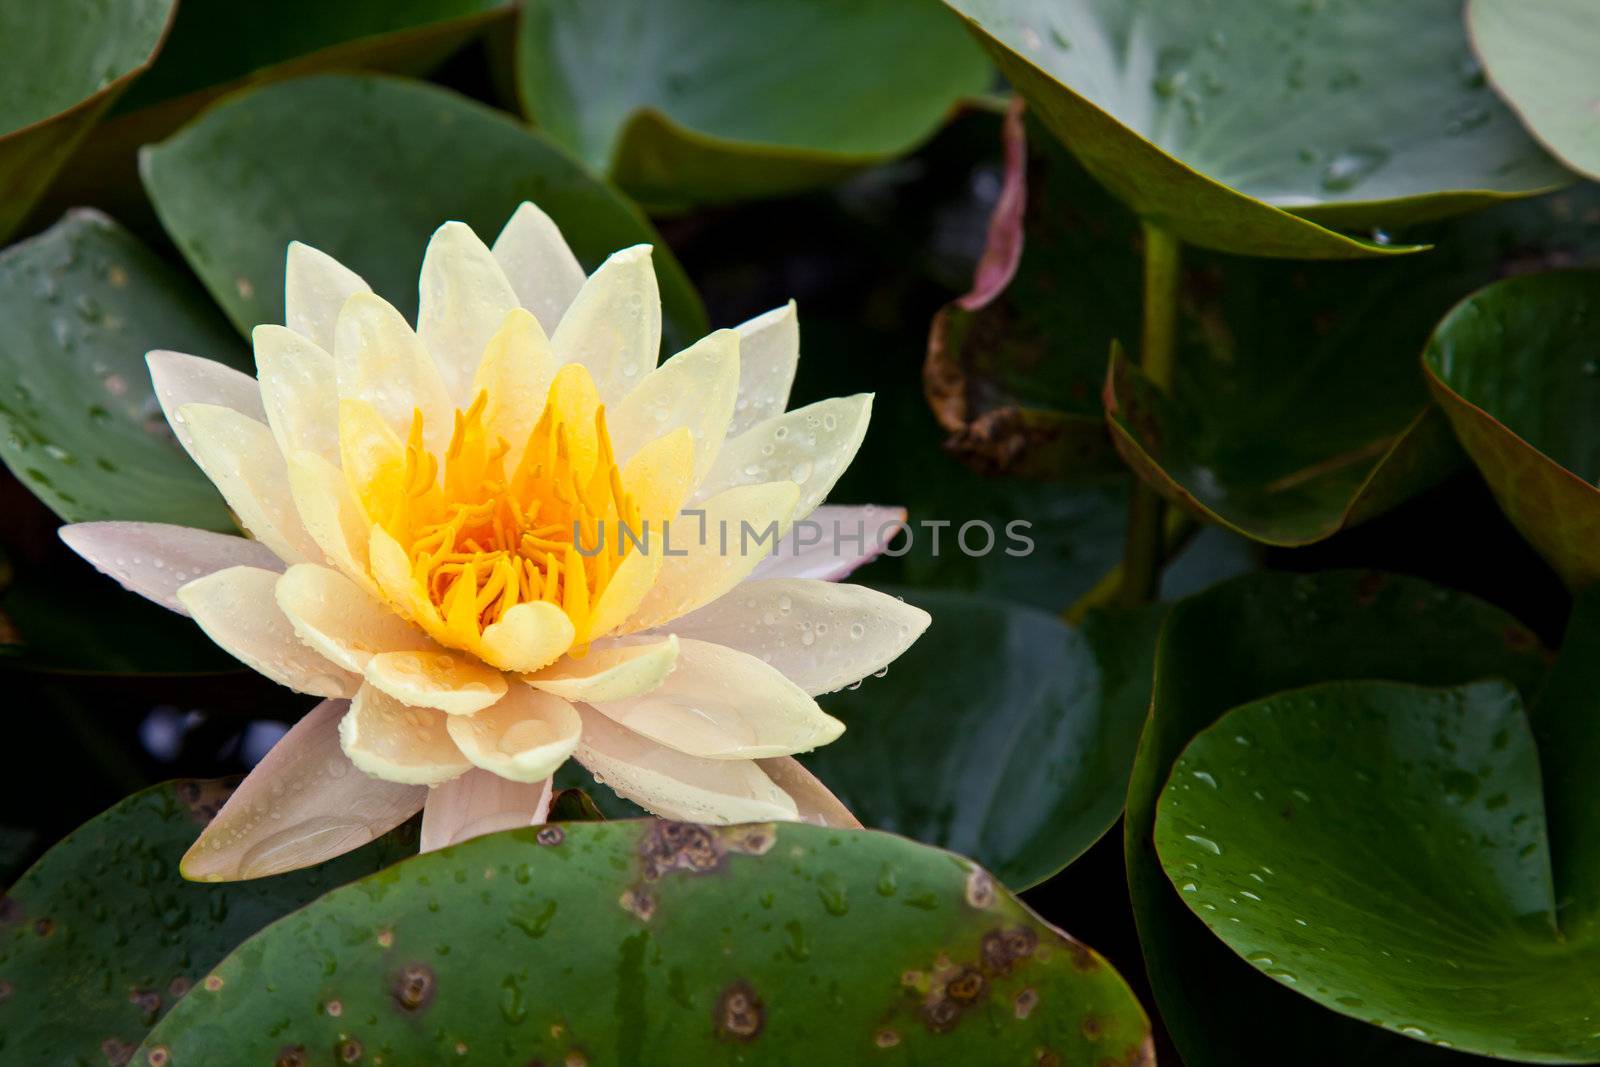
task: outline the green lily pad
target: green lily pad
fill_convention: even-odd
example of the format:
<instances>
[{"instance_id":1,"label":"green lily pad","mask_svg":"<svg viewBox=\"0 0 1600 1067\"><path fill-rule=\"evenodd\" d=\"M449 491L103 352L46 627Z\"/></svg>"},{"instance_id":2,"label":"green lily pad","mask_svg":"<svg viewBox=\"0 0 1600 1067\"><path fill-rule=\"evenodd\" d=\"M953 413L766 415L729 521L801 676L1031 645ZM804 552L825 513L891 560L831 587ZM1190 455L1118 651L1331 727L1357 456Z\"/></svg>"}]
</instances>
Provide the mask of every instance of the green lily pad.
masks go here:
<instances>
[{"instance_id":1,"label":"green lily pad","mask_svg":"<svg viewBox=\"0 0 1600 1067\"><path fill-rule=\"evenodd\" d=\"M821 700L827 709L849 726L845 738L804 758L808 766L868 825L970 854L1014 890L1033 886L1062 869L1102 836L1121 814L1128 774L1149 697L1150 668L1163 607L1128 615L1093 614L1076 630L1056 616L991 598L954 593L892 589L932 614L934 625L882 676Z\"/></svg>"},{"instance_id":2,"label":"green lily pad","mask_svg":"<svg viewBox=\"0 0 1600 1067\"><path fill-rule=\"evenodd\" d=\"M1207 5L1116 0L946 0L964 16L1015 86L1101 182L1141 216L1195 245L1241 254L1316 259L1388 254L1410 250L1347 237L1321 226L1374 227L1437 218L1565 185L1571 176L1532 141L1487 85L1472 55L1455 0L1376 5L1355 0L1223 0Z\"/></svg>"},{"instance_id":3,"label":"green lily pad","mask_svg":"<svg viewBox=\"0 0 1600 1067\"><path fill-rule=\"evenodd\" d=\"M1574 938L1558 927L1537 747L1517 689L1497 679L1459 688L1434 689L1383 682L1334 683L1274 696L1234 709L1190 742L1158 803L1155 847L1184 902L1228 946L1271 978L1335 1011L1420 1041L1521 1061L1589 1064L1600 1057L1600 940ZM1583 709L1593 753L1593 693ZM1591 907L1598 895L1591 881L1578 887Z\"/></svg>"},{"instance_id":4,"label":"green lily pad","mask_svg":"<svg viewBox=\"0 0 1600 1067\"><path fill-rule=\"evenodd\" d=\"M218 493L172 438L153 392L144 357L152 348L200 353L243 368L250 362L238 339L192 282L103 215L77 210L44 233L13 246L0 255L0 429L0 457L29 489L66 521L117 519L163 522L228 531L235 528Z\"/></svg>"},{"instance_id":5,"label":"green lily pad","mask_svg":"<svg viewBox=\"0 0 1600 1067\"><path fill-rule=\"evenodd\" d=\"M639 242L654 244L668 346L679 349L706 332L705 312L682 269L639 209L589 174L554 144L502 114L446 90L416 82L369 75L327 75L278 83L232 96L141 156L145 185L169 234L237 327L246 332L261 322L282 322L284 263L288 242L299 239L341 260L409 316L417 309L417 276L428 238L444 220L464 221L490 242L522 200L533 200L557 222L579 259L591 270L613 251Z\"/></svg>"},{"instance_id":6,"label":"green lily pad","mask_svg":"<svg viewBox=\"0 0 1600 1067\"><path fill-rule=\"evenodd\" d=\"M112 4L87 0L53 0L49 3L7 4L0 12L0 39L8 43L6 62L0 64L0 239L11 232L42 193L78 143L110 105L151 62L172 18L175 0L133 0Z\"/></svg>"},{"instance_id":7,"label":"green lily pad","mask_svg":"<svg viewBox=\"0 0 1600 1067\"><path fill-rule=\"evenodd\" d=\"M915 1061L1152 1063L1148 1022L1127 985L1097 954L1041 922L970 861L889 835L791 824L715 828L651 821L569 823L494 834L405 862L326 896L244 943L149 1035L144 1052L162 1050L173 1065L214 1062L221 1055L256 1064L295 1055L306 1061L448 1062L464 1056L489 1067L549 1063L763 1063L868 1062L879 1056Z\"/></svg>"},{"instance_id":8,"label":"green lily pad","mask_svg":"<svg viewBox=\"0 0 1600 1067\"><path fill-rule=\"evenodd\" d=\"M203 974L243 939L334 887L377 870L416 851L416 829L404 827L361 850L321 866L270 879L224 884L190 884L179 875L177 861L232 791L224 782L184 780L154 786L123 800L57 844L0 899L0 1050L9 1063L144 1064L129 1058L154 1023L194 991Z\"/></svg>"},{"instance_id":9,"label":"green lily pad","mask_svg":"<svg viewBox=\"0 0 1600 1067\"><path fill-rule=\"evenodd\" d=\"M1228 949L1186 908L1161 867L1153 842L1157 797L1188 742L1231 709L1272 694L1329 681L1382 679L1424 685L1458 685L1496 676L1510 679L1526 696L1539 688L1547 661L1536 637L1509 615L1470 597L1413 579L1368 573L1335 572L1300 576L1269 572L1237 579L1174 606L1161 636L1150 712L1130 778L1125 828L1127 872L1148 973L1163 1019L1189 1067L1281 1062L1332 1067L1364 1062L1411 1066L1462 1062L1456 1055L1342 1016L1270 980Z\"/></svg>"},{"instance_id":10,"label":"green lily pad","mask_svg":"<svg viewBox=\"0 0 1600 1067\"><path fill-rule=\"evenodd\" d=\"M1505 513L1523 535L1574 588L1589 585L1600 576L1600 448L1600 433L1592 416L1600 403L1600 270L1558 272L1514 278L1488 286L1461 303L1440 324L1423 357L1431 386L1463 445L1479 467Z\"/></svg>"},{"instance_id":11,"label":"green lily pad","mask_svg":"<svg viewBox=\"0 0 1600 1067\"><path fill-rule=\"evenodd\" d=\"M787 194L830 183L869 165L904 154L933 133L959 100L984 93L993 78L985 58L954 17L925 0L865 0L843 7L831 0L801 0L780 4L730 4L716 0L529 0L521 21L517 62L518 85L527 111L550 136L647 204L672 207Z\"/></svg>"},{"instance_id":12,"label":"green lily pad","mask_svg":"<svg viewBox=\"0 0 1600 1067\"><path fill-rule=\"evenodd\" d=\"M1600 24L1593 5L1585 0L1544 0L1540 3L1520 3L1515 0L1467 0L1467 23L1472 42L1490 80L1540 142L1567 166L1600 180L1600 67L1594 60L1600 52Z\"/></svg>"}]
</instances>

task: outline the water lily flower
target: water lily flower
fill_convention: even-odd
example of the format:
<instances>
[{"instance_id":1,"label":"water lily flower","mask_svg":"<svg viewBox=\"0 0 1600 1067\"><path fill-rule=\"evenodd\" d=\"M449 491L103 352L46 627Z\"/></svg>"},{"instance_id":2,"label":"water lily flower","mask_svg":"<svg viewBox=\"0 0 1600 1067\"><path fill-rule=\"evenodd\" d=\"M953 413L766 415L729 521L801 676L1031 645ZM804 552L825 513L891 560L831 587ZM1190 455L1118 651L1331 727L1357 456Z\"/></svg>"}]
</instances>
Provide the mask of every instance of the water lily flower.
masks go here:
<instances>
[{"instance_id":1,"label":"water lily flower","mask_svg":"<svg viewBox=\"0 0 1600 1067\"><path fill-rule=\"evenodd\" d=\"M307 866L361 845L423 810L423 849L545 818L553 773L572 756L618 793L665 817L716 822L807 819L848 826L851 815L790 756L835 740L844 728L813 699L879 671L908 647L930 621L923 611L861 586L829 584L875 553L891 512L823 507L828 520L866 526L867 537L774 548L770 535L815 512L856 452L868 427L870 395L833 399L785 412L800 342L793 303L708 336L657 366L662 313L648 245L619 250L587 278L552 220L523 203L490 249L463 223L442 225L424 255L416 329L351 270L298 242L287 249L286 323L254 330L257 379L198 356L153 351L148 358L157 396L177 439L221 492L248 538L155 523L99 522L63 528L68 545L127 587L193 619L220 647L276 682L323 699L255 767L183 860L185 876L209 881L256 877Z\"/></svg>"}]
</instances>

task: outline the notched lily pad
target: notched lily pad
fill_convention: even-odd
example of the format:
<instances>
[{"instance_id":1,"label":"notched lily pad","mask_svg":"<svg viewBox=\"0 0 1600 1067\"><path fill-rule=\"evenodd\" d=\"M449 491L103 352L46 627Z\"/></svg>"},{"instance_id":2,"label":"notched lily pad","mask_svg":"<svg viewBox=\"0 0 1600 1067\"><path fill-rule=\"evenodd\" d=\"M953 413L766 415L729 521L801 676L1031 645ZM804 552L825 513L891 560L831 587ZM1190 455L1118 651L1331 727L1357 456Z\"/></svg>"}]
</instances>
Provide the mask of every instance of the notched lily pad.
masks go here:
<instances>
[{"instance_id":1,"label":"notched lily pad","mask_svg":"<svg viewBox=\"0 0 1600 1067\"><path fill-rule=\"evenodd\" d=\"M158 1026L143 1046L175 1066L214 1061L221 1051L244 1062L379 1049L408 1061L442 1062L464 1056L490 1067L569 1062L608 1063L867 1062L879 1054L921 1060L1153 1064L1148 1022L1122 979L1096 953L1038 920L980 868L951 854L883 834L792 824L715 827L647 820L568 823L495 834L413 859L333 893L246 941Z\"/></svg>"},{"instance_id":2,"label":"notched lily pad","mask_svg":"<svg viewBox=\"0 0 1600 1067\"><path fill-rule=\"evenodd\" d=\"M0 900L0 1031L7 1060L27 1063L145 1064L131 1056L153 1024L198 988L206 970L250 934L332 888L379 869L416 850L415 826L404 827L363 849L316 868L263 880L205 885L183 881L177 861L231 793L231 782L179 779L133 794L75 831L45 854Z\"/></svg>"},{"instance_id":3,"label":"notched lily pad","mask_svg":"<svg viewBox=\"0 0 1600 1067\"><path fill-rule=\"evenodd\" d=\"M1600 940L1561 927L1547 840L1539 754L1516 688L1494 679L1461 688L1436 689L1383 682L1343 682L1280 694L1232 710L1189 743L1159 801L1154 844L1182 900L1223 942L1268 977L1336 1012L1420 1041L1520 1061L1587 1064L1600 1058ZM1593 695L1581 709L1593 735ZM1592 905L1593 883L1573 887ZM1596 850L1591 839L1572 843L1589 855Z\"/></svg>"},{"instance_id":4,"label":"notched lily pad","mask_svg":"<svg viewBox=\"0 0 1600 1067\"><path fill-rule=\"evenodd\" d=\"M1385 680L1428 686L1462 685L1493 676L1508 679L1525 698L1538 690L1546 674L1547 655L1532 632L1507 614L1472 598L1418 580L1372 573L1334 572L1311 575L1263 573L1235 580L1174 606L1161 636L1151 706L1130 779L1125 835L1128 878L1147 968L1163 1020L1190 1067L1286 1062L1331 1067L1367 1062L1419 1067L1461 1062L1461 1056L1335 1013L1272 980L1229 950L1186 908L1162 868L1153 844L1157 798L1189 741L1235 707L1288 690L1334 681ZM1361 763L1335 765L1351 771Z\"/></svg>"},{"instance_id":5,"label":"notched lily pad","mask_svg":"<svg viewBox=\"0 0 1600 1067\"><path fill-rule=\"evenodd\" d=\"M143 356L154 348L202 354L242 368L250 365L241 343L190 280L158 258L106 216L77 210L47 231L0 253L0 457L25 485L67 522L112 519L164 522L229 531L236 529L215 489L175 443L155 398Z\"/></svg>"},{"instance_id":6,"label":"notched lily pad","mask_svg":"<svg viewBox=\"0 0 1600 1067\"><path fill-rule=\"evenodd\" d=\"M246 333L258 323L282 322L285 251L291 240L302 240L343 261L409 317L417 310L417 275L428 238L444 220L463 220L490 242L522 200L534 201L556 221L584 266L592 270L610 253L633 244L650 243L662 294L666 344L675 351L707 332L703 307L681 268L643 213L550 142L507 116L443 89L412 81L369 75L322 75L236 93L142 155L144 182L169 234L237 327Z\"/></svg>"},{"instance_id":7,"label":"notched lily pad","mask_svg":"<svg viewBox=\"0 0 1600 1067\"><path fill-rule=\"evenodd\" d=\"M664 209L791 193L837 181L858 169L905 154L933 133L959 101L985 92L993 75L981 52L948 13L922 0L858 0L845 9L827 0L798 0L776 5L729 4L718 0L528 0L519 31L518 84L526 110L550 136L645 203Z\"/></svg>"},{"instance_id":8,"label":"notched lily pad","mask_svg":"<svg viewBox=\"0 0 1600 1067\"><path fill-rule=\"evenodd\" d=\"M1440 324L1423 357L1430 384L1464 447L1482 472L1502 509L1523 535L1573 588L1591 585L1600 576L1600 434L1594 414L1600 407L1600 270L1558 272L1514 278L1491 285L1463 301Z\"/></svg>"},{"instance_id":9,"label":"notched lily pad","mask_svg":"<svg viewBox=\"0 0 1600 1067\"><path fill-rule=\"evenodd\" d=\"M1223 0L1205 5L1131 0L947 0L967 21L1015 86L1100 181L1139 214L1193 244L1233 253L1300 258L1350 258L1412 250L1349 237L1325 228L1389 226L1436 218L1565 185L1571 176L1532 141L1482 78L1462 28L1457 0L1378 5L1355 0Z\"/></svg>"},{"instance_id":10,"label":"notched lily pad","mask_svg":"<svg viewBox=\"0 0 1600 1067\"><path fill-rule=\"evenodd\" d=\"M112 103L152 61L176 9L174 0L125 0L110 4L93 0L51 0L47 3L10 3L0 9L0 40L7 43L7 55L0 67L0 239L10 233L39 198L85 134Z\"/></svg>"}]
</instances>

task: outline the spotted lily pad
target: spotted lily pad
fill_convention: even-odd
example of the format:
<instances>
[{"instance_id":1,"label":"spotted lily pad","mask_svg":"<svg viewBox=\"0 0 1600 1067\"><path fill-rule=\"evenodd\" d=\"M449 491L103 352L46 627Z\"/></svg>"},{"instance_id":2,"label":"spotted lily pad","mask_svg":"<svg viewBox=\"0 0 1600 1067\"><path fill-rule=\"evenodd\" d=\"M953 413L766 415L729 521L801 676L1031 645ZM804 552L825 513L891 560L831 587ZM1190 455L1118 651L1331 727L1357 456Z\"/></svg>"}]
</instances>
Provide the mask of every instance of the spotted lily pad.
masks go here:
<instances>
[{"instance_id":1,"label":"spotted lily pad","mask_svg":"<svg viewBox=\"0 0 1600 1067\"><path fill-rule=\"evenodd\" d=\"M1561 925L1547 839L1539 753L1516 688L1494 680L1459 688L1434 689L1383 682L1340 682L1277 695L1230 711L1188 745L1159 801L1154 844L1182 899L1217 937L1268 977L1334 1011L1417 1040L1519 1061L1581 1063L1600 1061L1600 945L1591 922L1569 931ZM1595 698L1591 689L1582 705L1562 710L1583 715L1588 753L1595 752ZM1597 885L1585 880L1569 886L1585 919L1593 918ZM1593 871L1594 840L1569 841ZM1586 822L1594 822L1592 795L1573 796Z\"/></svg>"},{"instance_id":2,"label":"spotted lily pad","mask_svg":"<svg viewBox=\"0 0 1600 1067\"><path fill-rule=\"evenodd\" d=\"M1484 475L1506 515L1570 585L1581 588L1600 579L1600 442L1594 413L1600 405L1600 270L1554 272L1509 279L1489 286L1464 301L1441 322L1423 357L1430 383L1462 443Z\"/></svg>"},{"instance_id":3,"label":"spotted lily pad","mask_svg":"<svg viewBox=\"0 0 1600 1067\"><path fill-rule=\"evenodd\" d=\"M1538 4L1513 0L1467 0L1468 31L1490 79L1543 145L1570 167L1600 180L1600 65L1594 61L1600 52L1600 21L1590 0L1542 0Z\"/></svg>"},{"instance_id":4,"label":"spotted lily pad","mask_svg":"<svg viewBox=\"0 0 1600 1067\"><path fill-rule=\"evenodd\" d=\"M664 307L666 343L675 349L706 333L704 311L685 274L642 213L549 141L508 117L449 91L417 82L371 75L327 75L279 83L233 95L163 142L145 150L141 170L164 226L239 330L282 320L285 252L292 239L311 244L346 263L408 316L416 311L416 278L428 237L444 220L461 220L490 241L522 200L535 201L558 223L582 263L592 271L609 253L636 243L652 243Z\"/></svg>"},{"instance_id":5,"label":"spotted lily pad","mask_svg":"<svg viewBox=\"0 0 1600 1067\"><path fill-rule=\"evenodd\" d=\"M52 0L48 3L9 3L0 8L0 40L6 43L6 60L0 64L0 239L18 224L93 124L153 59L175 10L174 0L129 0L110 4L93 0Z\"/></svg>"},{"instance_id":6,"label":"spotted lily pad","mask_svg":"<svg viewBox=\"0 0 1600 1067\"><path fill-rule=\"evenodd\" d=\"M1335 1067L1361 1062L1418 1066L1461 1062L1460 1056L1336 1013L1266 977L1222 944L1184 904L1160 864L1153 841L1157 798L1185 747L1232 708L1281 692L1330 681L1378 679L1433 686L1458 685L1496 676L1510 680L1525 697L1539 689L1547 663L1537 638L1513 618L1477 600L1412 579L1370 573L1334 572L1304 576L1270 573L1242 577L1174 606L1159 643L1151 707L1129 785L1125 840L1129 882L1147 968L1163 1020L1190 1067L1280 1062Z\"/></svg>"},{"instance_id":7,"label":"spotted lily pad","mask_svg":"<svg viewBox=\"0 0 1600 1067\"><path fill-rule=\"evenodd\" d=\"M1140 215L1193 244L1233 253L1301 258L1342 258L1393 253L1399 248L1344 236L1325 226L1370 227L1434 218L1561 186L1571 177L1534 142L1483 79L1462 27L1459 0L1375 4L1360 0L1221 0L1207 4L1135 0L947 0L968 22L1015 86L1101 182Z\"/></svg>"},{"instance_id":8,"label":"spotted lily pad","mask_svg":"<svg viewBox=\"0 0 1600 1067\"><path fill-rule=\"evenodd\" d=\"M959 100L985 92L992 76L984 56L951 15L927 0L793 0L779 4L726 3L721 0L528 0L519 34L518 81L526 110L552 137L646 203L674 207L791 193L839 180L855 170L906 153L934 132Z\"/></svg>"},{"instance_id":9,"label":"spotted lily pad","mask_svg":"<svg viewBox=\"0 0 1600 1067\"><path fill-rule=\"evenodd\" d=\"M228 531L235 529L218 493L172 438L154 395L144 357L152 348L196 352L244 368L250 363L241 343L195 285L105 216L87 210L71 213L53 228L0 253L0 456L22 482L67 522L113 519L165 522Z\"/></svg>"},{"instance_id":10,"label":"spotted lily pad","mask_svg":"<svg viewBox=\"0 0 1600 1067\"><path fill-rule=\"evenodd\" d=\"M184 780L157 785L125 799L62 840L21 877L0 902L0 1052L9 1063L144 1064L130 1057L152 1025L192 992L206 971L244 938L330 889L375 871L416 850L415 827L402 828L365 848L318 867L269 879L223 884L188 883L178 874L178 860L232 791L225 782Z\"/></svg>"},{"instance_id":11,"label":"spotted lily pad","mask_svg":"<svg viewBox=\"0 0 1600 1067\"><path fill-rule=\"evenodd\" d=\"M244 943L152 1032L143 1049L175 1065L216 1062L219 1056L267 1064L284 1058L445 1062L465 1057L490 1067L548 1063L746 1063L869 1062L878 1055L918 1062L1153 1063L1148 1023L1127 985L1096 953L1043 923L969 861L886 834L789 824L716 828L648 820L570 823L495 834L405 862L330 894Z\"/></svg>"}]
</instances>

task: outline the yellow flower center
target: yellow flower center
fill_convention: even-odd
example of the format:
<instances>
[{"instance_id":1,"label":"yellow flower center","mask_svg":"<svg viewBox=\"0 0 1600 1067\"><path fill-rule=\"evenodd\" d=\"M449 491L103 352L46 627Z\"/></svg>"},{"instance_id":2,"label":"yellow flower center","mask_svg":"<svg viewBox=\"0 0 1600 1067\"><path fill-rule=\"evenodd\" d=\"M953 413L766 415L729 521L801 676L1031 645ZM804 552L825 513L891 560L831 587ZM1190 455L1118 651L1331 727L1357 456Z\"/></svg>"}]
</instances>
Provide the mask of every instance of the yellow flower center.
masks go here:
<instances>
[{"instance_id":1,"label":"yellow flower center","mask_svg":"<svg viewBox=\"0 0 1600 1067\"><path fill-rule=\"evenodd\" d=\"M467 410L456 412L454 430L442 463L424 446L423 414L415 413L406 445L403 489L381 524L407 551L415 583L439 611L448 642L470 649L482 631L520 603L543 600L564 610L581 642L588 633L592 609L634 543L621 530L641 531L642 518L614 456L603 407L588 371L578 364L568 364L554 378L543 412L520 451L490 434L484 414L490 398L481 391Z\"/></svg>"}]
</instances>

